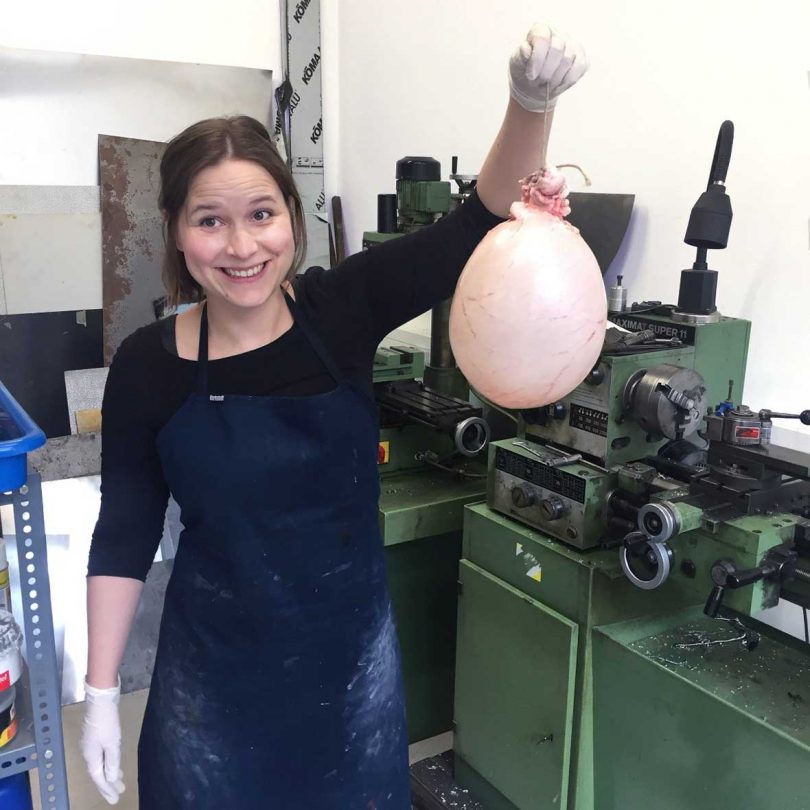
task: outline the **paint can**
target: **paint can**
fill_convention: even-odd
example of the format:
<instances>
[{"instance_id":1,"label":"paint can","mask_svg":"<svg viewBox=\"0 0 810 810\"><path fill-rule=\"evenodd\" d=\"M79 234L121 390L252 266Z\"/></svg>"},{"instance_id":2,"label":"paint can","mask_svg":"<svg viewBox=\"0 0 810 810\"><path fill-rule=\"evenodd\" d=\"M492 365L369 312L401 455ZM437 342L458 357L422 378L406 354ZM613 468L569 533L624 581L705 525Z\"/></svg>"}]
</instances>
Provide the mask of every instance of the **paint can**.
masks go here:
<instances>
[{"instance_id":1,"label":"paint can","mask_svg":"<svg viewBox=\"0 0 810 810\"><path fill-rule=\"evenodd\" d=\"M9 570L4 539L0 536L0 608L12 612Z\"/></svg>"},{"instance_id":2,"label":"paint can","mask_svg":"<svg viewBox=\"0 0 810 810\"><path fill-rule=\"evenodd\" d=\"M14 686L0 692L0 748L6 745L15 737L17 730L17 722L15 706L16 690Z\"/></svg>"},{"instance_id":3,"label":"paint can","mask_svg":"<svg viewBox=\"0 0 810 810\"><path fill-rule=\"evenodd\" d=\"M0 696L19 679L22 671L22 661L21 650L22 632L9 611L0 608Z\"/></svg>"}]
</instances>

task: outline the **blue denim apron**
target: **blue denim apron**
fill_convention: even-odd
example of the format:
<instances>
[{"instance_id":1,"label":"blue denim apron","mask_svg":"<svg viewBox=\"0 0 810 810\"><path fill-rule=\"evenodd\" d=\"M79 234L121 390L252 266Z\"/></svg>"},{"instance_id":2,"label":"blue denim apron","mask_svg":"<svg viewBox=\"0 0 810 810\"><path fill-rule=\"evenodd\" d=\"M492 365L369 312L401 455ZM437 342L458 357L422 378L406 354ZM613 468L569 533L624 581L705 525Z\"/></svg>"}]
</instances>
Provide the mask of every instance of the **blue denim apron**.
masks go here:
<instances>
[{"instance_id":1,"label":"blue denim apron","mask_svg":"<svg viewBox=\"0 0 810 810\"><path fill-rule=\"evenodd\" d=\"M234 396L209 393L207 378L207 316L203 308L199 345L197 389L158 434L158 448L166 480L181 509L183 530L165 601L155 668L139 745L139 791L142 810L355 810L406 810L410 808L404 703L398 645L390 604L378 517L377 420L372 400L346 380L294 301L285 295L292 316L338 385L333 391L313 396Z\"/></svg>"}]
</instances>

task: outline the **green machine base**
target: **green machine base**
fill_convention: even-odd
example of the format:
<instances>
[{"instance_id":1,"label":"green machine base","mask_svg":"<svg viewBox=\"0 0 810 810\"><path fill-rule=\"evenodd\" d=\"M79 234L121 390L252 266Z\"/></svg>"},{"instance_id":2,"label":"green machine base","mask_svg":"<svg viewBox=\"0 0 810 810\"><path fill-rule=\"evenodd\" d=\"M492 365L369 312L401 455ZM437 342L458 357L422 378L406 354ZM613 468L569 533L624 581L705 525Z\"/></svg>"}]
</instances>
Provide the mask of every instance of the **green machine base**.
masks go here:
<instances>
[{"instance_id":1,"label":"green machine base","mask_svg":"<svg viewBox=\"0 0 810 810\"><path fill-rule=\"evenodd\" d=\"M741 635L730 623L706 618L686 582L673 577L653 593L636 588L622 575L616 551L579 551L507 518L478 503L466 507L460 580L455 713L456 780L482 800L489 810L676 810L810 808L810 653L806 646L765 626L759 646L750 652L739 637L734 644L705 644Z\"/></svg>"},{"instance_id":2,"label":"green machine base","mask_svg":"<svg viewBox=\"0 0 810 810\"><path fill-rule=\"evenodd\" d=\"M668 582L653 595L635 588L622 574L616 551L582 552L517 523L479 503L466 507L459 603L455 716L457 777L493 810L590 810L594 807L593 748L593 627L673 609L694 601L694 596L677 581Z\"/></svg>"},{"instance_id":3,"label":"green machine base","mask_svg":"<svg viewBox=\"0 0 810 810\"><path fill-rule=\"evenodd\" d=\"M810 656L807 646L768 627L753 650L740 643L721 643L741 634L732 625L705 618L700 608L655 620L638 620L600 628L594 632L595 703L594 756L598 788L595 810L715 810L722 807L737 810L807 810L810 806Z\"/></svg>"},{"instance_id":4,"label":"green machine base","mask_svg":"<svg viewBox=\"0 0 810 810\"><path fill-rule=\"evenodd\" d=\"M391 595L401 650L409 736L409 742L416 742L452 729L457 605L457 585L464 505L482 499L485 486L484 479L462 479L440 471L423 471L387 475L381 479L380 525L384 543Z\"/></svg>"}]
</instances>

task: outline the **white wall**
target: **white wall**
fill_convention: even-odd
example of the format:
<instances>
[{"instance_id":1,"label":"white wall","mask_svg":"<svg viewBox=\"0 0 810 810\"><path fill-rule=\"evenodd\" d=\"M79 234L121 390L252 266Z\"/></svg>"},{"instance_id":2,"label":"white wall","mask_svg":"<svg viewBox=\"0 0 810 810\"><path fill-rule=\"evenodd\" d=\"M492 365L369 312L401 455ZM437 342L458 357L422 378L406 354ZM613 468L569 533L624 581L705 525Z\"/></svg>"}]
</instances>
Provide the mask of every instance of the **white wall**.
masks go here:
<instances>
[{"instance_id":1,"label":"white wall","mask_svg":"<svg viewBox=\"0 0 810 810\"><path fill-rule=\"evenodd\" d=\"M10 24L0 29L0 46L22 49L0 55L0 80L8 79L9 93L0 94L0 110L8 124L0 134L0 141L5 147L0 164L0 182L10 184L97 185L96 134L101 133L158 140L168 139L188 123L188 115L202 108L191 98L188 106L181 99L197 96L198 85L206 85L222 74L208 69L195 81L195 73L185 73L176 78L170 65L164 93L157 83L140 81L141 73L127 63L80 59L75 54L84 54L256 68L278 69L279 20L275 3L269 11L259 0L241 1L245 17L262 19L262 24L253 26L252 47L244 48L236 20L211 25L219 12L216 3L202 0L194 13L190 3L161 3L151 0L138 4L106 4L93 0L61 5L48 0L44 12L34 4L13 3ZM218 103L215 108L224 112L238 111ZM238 90L231 95L241 100L243 95ZM180 99L171 95L182 87ZM263 107L269 111L269 97Z\"/></svg>"},{"instance_id":2,"label":"white wall","mask_svg":"<svg viewBox=\"0 0 810 810\"><path fill-rule=\"evenodd\" d=\"M277 0L235 0L230 4L209 0L172 0L141 0L136 4L112 3L101 0L74 0L70 3L48 0L38 3L27 3L22 0L8 0L4 5L0 44L8 47L185 62L200 62L218 65L276 69L281 63L278 55L279 19Z\"/></svg>"},{"instance_id":3,"label":"white wall","mask_svg":"<svg viewBox=\"0 0 810 810\"><path fill-rule=\"evenodd\" d=\"M805 0L779 0L767 8L726 0L683 0L678 4L626 1L578 0L543 6L530 0L407 0L322 0L325 144L327 195L342 195L350 249L359 249L361 231L375 226L376 193L393 190L394 161L405 154L428 154L440 159L447 174L452 153L459 155L461 172L476 172L497 129L506 100L505 72L508 55L531 21L544 14L562 29L576 33L591 55L592 71L559 105L550 148L550 160L581 163L593 178L595 191L628 191L638 196L627 242L609 277L622 271L633 298L675 299L680 270L692 264L692 251L681 243L689 210L706 182L717 130L723 118L733 119L737 130L728 185L735 212L729 248L710 257L711 266L720 271L718 302L722 312L754 321L746 399L751 406L798 410L810 406L810 378L804 372L806 347L809 342L807 272L809 267L810 93L808 85L810 6ZM16 0L11 14L5 8L0 44L21 47L279 69L279 14L277 0L162 2L158 0L112 5L95 0L25 4Z\"/></svg>"}]
</instances>

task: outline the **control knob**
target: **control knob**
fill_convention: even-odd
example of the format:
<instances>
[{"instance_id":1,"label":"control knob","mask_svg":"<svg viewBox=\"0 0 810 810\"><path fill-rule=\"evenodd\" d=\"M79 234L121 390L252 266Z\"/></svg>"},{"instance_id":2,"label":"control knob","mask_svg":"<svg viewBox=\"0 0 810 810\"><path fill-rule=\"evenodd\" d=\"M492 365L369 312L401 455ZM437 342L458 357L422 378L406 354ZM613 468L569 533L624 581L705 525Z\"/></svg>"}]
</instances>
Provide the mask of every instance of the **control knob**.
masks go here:
<instances>
[{"instance_id":1,"label":"control knob","mask_svg":"<svg viewBox=\"0 0 810 810\"><path fill-rule=\"evenodd\" d=\"M597 364L589 373L584 382L589 385L594 386L600 385L605 380L605 373Z\"/></svg>"},{"instance_id":2,"label":"control knob","mask_svg":"<svg viewBox=\"0 0 810 810\"><path fill-rule=\"evenodd\" d=\"M569 513L570 509L569 505L560 497L552 495L542 500L539 505L544 518L549 521L554 521L563 517Z\"/></svg>"},{"instance_id":3,"label":"control knob","mask_svg":"<svg viewBox=\"0 0 810 810\"><path fill-rule=\"evenodd\" d=\"M536 501L536 493L533 487L526 483L522 483L515 486L511 491L511 497L513 505L517 508L526 508L533 505Z\"/></svg>"}]
</instances>

